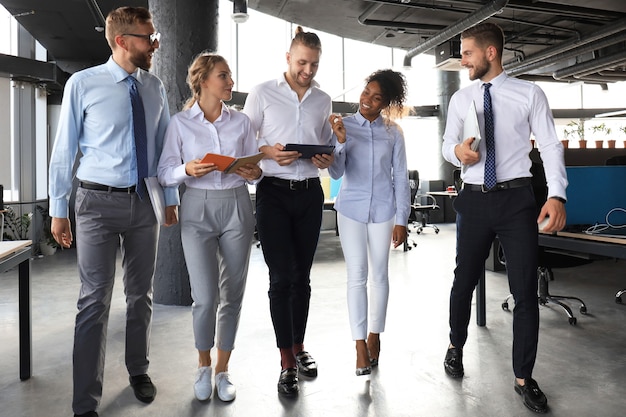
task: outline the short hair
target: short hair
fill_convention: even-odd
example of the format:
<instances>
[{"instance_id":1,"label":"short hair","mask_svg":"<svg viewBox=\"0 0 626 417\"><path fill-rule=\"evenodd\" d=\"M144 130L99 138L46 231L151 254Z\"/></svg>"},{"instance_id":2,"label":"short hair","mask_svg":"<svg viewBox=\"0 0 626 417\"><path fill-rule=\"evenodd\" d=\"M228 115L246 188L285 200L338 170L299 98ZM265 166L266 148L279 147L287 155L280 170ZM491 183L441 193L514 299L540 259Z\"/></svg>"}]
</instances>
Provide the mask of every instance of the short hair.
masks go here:
<instances>
[{"instance_id":1,"label":"short hair","mask_svg":"<svg viewBox=\"0 0 626 417\"><path fill-rule=\"evenodd\" d=\"M112 50L116 47L115 38L117 36L126 33L130 30L137 24L144 24L152 21L152 16L148 9L141 7L120 7L111 11L106 18L106 26L105 35L109 45Z\"/></svg>"},{"instance_id":2,"label":"short hair","mask_svg":"<svg viewBox=\"0 0 626 417\"><path fill-rule=\"evenodd\" d=\"M504 33L500 26L494 23L486 22L467 29L461 33L461 39L469 38L473 38L478 46L482 48L485 48L491 45L495 47L499 56L503 57L504 39Z\"/></svg>"},{"instance_id":3,"label":"short hair","mask_svg":"<svg viewBox=\"0 0 626 417\"><path fill-rule=\"evenodd\" d=\"M312 49L316 49L321 52L321 42L317 34L310 32L305 32L301 26L297 26L294 38L293 38L290 46L290 50L298 44L300 44Z\"/></svg>"},{"instance_id":4,"label":"short hair","mask_svg":"<svg viewBox=\"0 0 626 417\"><path fill-rule=\"evenodd\" d=\"M376 71L366 78L366 83L377 82L381 89L383 99L387 104L382 112L391 120L404 116L404 105L407 95L407 84L405 76L402 73L387 69Z\"/></svg>"},{"instance_id":5,"label":"short hair","mask_svg":"<svg viewBox=\"0 0 626 417\"><path fill-rule=\"evenodd\" d=\"M192 93L192 97L187 100L183 108L183 110L191 108L200 97L201 89L201 85L208 77L217 63L226 62L225 58L217 54L209 52L203 52L197 55L188 68L187 83Z\"/></svg>"}]
</instances>

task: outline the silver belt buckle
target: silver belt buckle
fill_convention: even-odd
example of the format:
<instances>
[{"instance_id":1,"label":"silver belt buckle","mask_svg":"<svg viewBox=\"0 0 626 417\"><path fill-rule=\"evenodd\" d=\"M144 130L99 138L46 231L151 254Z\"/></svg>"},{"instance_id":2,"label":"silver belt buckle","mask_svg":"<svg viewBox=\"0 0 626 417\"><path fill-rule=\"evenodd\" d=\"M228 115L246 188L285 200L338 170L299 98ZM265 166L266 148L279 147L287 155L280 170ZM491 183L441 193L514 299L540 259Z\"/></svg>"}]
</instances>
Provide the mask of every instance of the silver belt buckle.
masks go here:
<instances>
[{"instance_id":1,"label":"silver belt buckle","mask_svg":"<svg viewBox=\"0 0 626 417\"><path fill-rule=\"evenodd\" d=\"M296 190L296 188L294 188L294 184L298 181L294 180L289 180L289 189L292 190Z\"/></svg>"},{"instance_id":2,"label":"silver belt buckle","mask_svg":"<svg viewBox=\"0 0 626 417\"><path fill-rule=\"evenodd\" d=\"M484 184L481 184L481 191L482 193L486 193L490 191L490 189L486 189Z\"/></svg>"}]
</instances>

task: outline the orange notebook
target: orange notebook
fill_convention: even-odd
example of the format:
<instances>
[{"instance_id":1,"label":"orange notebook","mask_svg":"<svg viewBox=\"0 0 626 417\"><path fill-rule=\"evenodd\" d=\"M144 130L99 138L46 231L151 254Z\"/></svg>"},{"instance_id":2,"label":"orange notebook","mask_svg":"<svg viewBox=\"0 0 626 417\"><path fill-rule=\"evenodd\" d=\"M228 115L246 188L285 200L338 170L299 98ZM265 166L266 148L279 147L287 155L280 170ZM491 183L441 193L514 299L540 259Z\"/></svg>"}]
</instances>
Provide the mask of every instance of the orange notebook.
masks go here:
<instances>
[{"instance_id":1,"label":"orange notebook","mask_svg":"<svg viewBox=\"0 0 626 417\"><path fill-rule=\"evenodd\" d=\"M236 171L240 167L249 163L256 164L263 158L264 154L263 153L259 153L247 156L237 158L230 156L211 153L207 153L203 158L201 162L204 163L213 163L217 166L218 170L223 172L226 174Z\"/></svg>"}]
</instances>

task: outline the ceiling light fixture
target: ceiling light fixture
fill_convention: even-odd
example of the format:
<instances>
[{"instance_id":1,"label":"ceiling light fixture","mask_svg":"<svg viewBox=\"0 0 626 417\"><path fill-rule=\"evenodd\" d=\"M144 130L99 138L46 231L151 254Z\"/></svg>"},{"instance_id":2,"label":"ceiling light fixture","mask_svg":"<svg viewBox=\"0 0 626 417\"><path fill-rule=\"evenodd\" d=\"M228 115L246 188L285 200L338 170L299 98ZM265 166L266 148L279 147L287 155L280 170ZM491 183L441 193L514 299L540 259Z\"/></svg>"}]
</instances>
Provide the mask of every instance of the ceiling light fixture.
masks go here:
<instances>
[{"instance_id":1,"label":"ceiling light fixture","mask_svg":"<svg viewBox=\"0 0 626 417\"><path fill-rule=\"evenodd\" d=\"M233 0L233 13L231 17L235 23L239 24L244 23L250 18L247 12L247 0Z\"/></svg>"}]
</instances>

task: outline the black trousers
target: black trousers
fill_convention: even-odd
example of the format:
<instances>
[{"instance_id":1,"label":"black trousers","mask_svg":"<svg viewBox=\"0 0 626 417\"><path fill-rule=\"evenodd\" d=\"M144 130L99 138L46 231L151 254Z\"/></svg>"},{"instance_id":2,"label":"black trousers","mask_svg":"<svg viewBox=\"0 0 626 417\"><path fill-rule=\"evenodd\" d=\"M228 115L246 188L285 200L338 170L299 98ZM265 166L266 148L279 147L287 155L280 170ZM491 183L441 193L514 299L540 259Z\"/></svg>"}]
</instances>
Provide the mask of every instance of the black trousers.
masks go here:
<instances>
[{"instance_id":1,"label":"black trousers","mask_svg":"<svg viewBox=\"0 0 626 417\"><path fill-rule=\"evenodd\" d=\"M324 197L320 182L317 178L309 180L307 188L291 189L282 182L279 186L273 177L265 178L258 184L256 194L256 205L257 227L265 261L268 267L270 280L269 293L270 309L278 348L290 348L295 344L303 343L308 316L311 289L310 284L310 272L320 233Z\"/></svg>"},{"instance_id":2,"label":"black trousers","mask_svg":"<svg viewBox=\"0 0 626 417\"><path fill-rule=\"evenodd\" d=\"M499 238L505 255L509 286L515 300L515 307L513 313L513 367L516 378L531 378L537 352L539 321L537 286L538 230L536 221L537 209L531 185L522 187L485 193L463 189L455 201L454 206L457 213L457 259L450 299L450 341L456 347L462 348L467 340L467 333L470 317L472 294L483 272L486 259L495 235Z\"/></svg>"}]
</instances>

